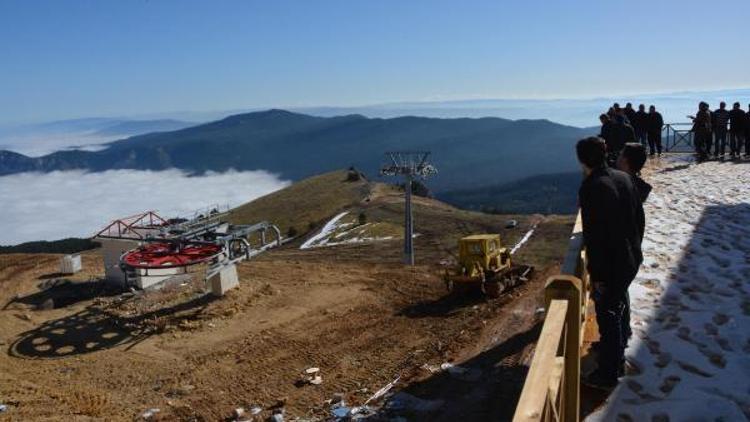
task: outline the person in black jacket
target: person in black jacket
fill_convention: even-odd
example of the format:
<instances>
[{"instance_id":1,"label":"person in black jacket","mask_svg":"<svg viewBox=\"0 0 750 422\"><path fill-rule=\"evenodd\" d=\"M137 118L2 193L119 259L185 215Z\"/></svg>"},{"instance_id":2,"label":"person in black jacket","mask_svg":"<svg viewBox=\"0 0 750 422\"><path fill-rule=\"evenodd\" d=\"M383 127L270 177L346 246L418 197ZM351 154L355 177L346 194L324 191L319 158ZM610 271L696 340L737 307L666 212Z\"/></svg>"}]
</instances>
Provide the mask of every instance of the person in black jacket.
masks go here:
<instances>
[{"instance_id":1,"label":"person in black jacket","mask_svg":"<svg viewBox=\"0 0 750 422\"><path fill-rule=\"evenodd\" d=\"M607 163L611 166L613 166L621 150L627 142L635 142L635 133L633 127L627 122L627 118L623 115L616 115L614 120L611 121L611 125L608 129L609 133L604 139L607 151Z\"/></svg>"},{"instance_id":2,"label":"person in black jacket","mask_svg":"<svg viewBox=\"0 0 750 422\"><path fill-rule=\"evenodd\" d=\"M623 112L627 119L627 123L634 127L635 127L635 123L634 121L636 112L633 108L633 107L632 103L628 102L623 110Z\"/></svg>"},{"instance_id":3,"label":"person in black jacket","mask_svg":"<svg viewBox=\"0 0 750 422\"><path fill-rule=\"evenodd\" d=\"M660 156L662 152L662 131L664 124L663 118L661 114L657 112L655 106L651 105L649 108L648 119L648 135L649 151L651 156L653 156L656 150Z\"/></svg>"},{"instance_id":4,"label":"person in black jacket","mask_svg":"<svg viewBox=\"0 0 750 422\"><path fill-rule=\"evenodd\" d=\"M647 144L648 124L648 120L649 116L645 109L645 105L639 104L638 111L634 113L631 123L633 127L635 133L636 141L641 143L645 147Z\"/></svg>"},{"instance_id":5,"label":"person in black jacket","mask_svg":"<svg viewBox=\"0 0 750 422\"><path fill-rule=\"evenodd\" d=\"M576 146L577 155L585 175L579 191L584 243L587 255L587 267L593 287L593 297L597 310L597 320L600 324L600 343L597 369L583 379L585 384L598 388L613 388L617 383L617 376L623 372L625 336L622 327L622 320L628 287L636 275L643 259L641 251L641 233L638 224L643 209L637 192L628 173L606 167L606 147L603 140L595 136L579 141Z\"/></svg>"},{"instance_id":6,"label":"person in black jacket","mask_svg":"<svg viewBox=\"0 0 750 422\"><path fill-rule=\"evenodd\" d=\"M640 173L645 164L647 158L645 149L641 144L635 143L630 143L625 145L618 158L617 163L617 169L629 174L633 184L638 194L638 198L642 204L646 201L652 189L651 185L641 178ZM624 347L627 347L627 343L632 335L632 330L630 326L630 301L629 296L626 291L626 297L621 326L622 331L624 335L623 341L625 342ZM637 223L639 231L641 246L645 233L645 213L642 209L637 212L638 219Z\"/></svg>"},{"instance_id":7,"label":"person in black jacket","mask_svg":"<svg viewBox=\"0 0 750 422\"><path fill-rule=\"evenodd\" d=\"M712 113L712 126L714 137L714 156L717 157L721 154L722 160L725 154L727 137L727 126L730 118L728 109L726 111L726 103L722 101L720 104L720 108L716 110Z\"/></svg>"},{"instance_id":8,"label":"person in black jacket","mask_svg":"<svg viewBox=\"0 0 750 422\"><path fill-rule=\"evenodd\" d=\"M732 158L739 157L745 136L745 129L747 116L746 113L742 110L739 102L735 102L733 105L733 109L729 111L730 129L729 127L730 141L730 155Z\"/></svg>"},{"instance_id":9,"label":"person in black jacket","mask_svg":"<svg viewBox=\"0 0 750 422\"><path fill-rule=\"evenodd\" d=\"M692 131L694 135L694 144L696 153L700 162L706 159L710 153L712 130L711 126L712 122L712 118L708 103L704 102L699 102L699 109L695 116L687 116L693 120L693 124Z\"/></svg>"}]
</instances>

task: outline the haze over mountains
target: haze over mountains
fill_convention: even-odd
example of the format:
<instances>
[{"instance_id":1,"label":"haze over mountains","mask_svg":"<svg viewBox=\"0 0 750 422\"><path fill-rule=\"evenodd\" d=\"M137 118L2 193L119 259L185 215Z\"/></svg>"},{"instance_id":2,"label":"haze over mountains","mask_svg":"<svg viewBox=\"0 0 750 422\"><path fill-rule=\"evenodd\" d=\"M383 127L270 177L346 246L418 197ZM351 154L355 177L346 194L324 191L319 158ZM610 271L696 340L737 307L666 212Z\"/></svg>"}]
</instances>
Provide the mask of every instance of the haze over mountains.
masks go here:
<instances>
[{"instance_id":1,"label":"haze over mountains","mask_svg":"<svg viewBox=\"0 0 750 422\"><path fill-rule=\"evenodd\" d=\"M32 124L0 126L0 150L8 150L31 156L39 156L52 153L56 151L73 149L98 150L105 148L104 143L136 135L155 132L171 131L194 125L195 123L166 118L158 119L86 118L82 118Z\"/></svg>"}]
</instances>

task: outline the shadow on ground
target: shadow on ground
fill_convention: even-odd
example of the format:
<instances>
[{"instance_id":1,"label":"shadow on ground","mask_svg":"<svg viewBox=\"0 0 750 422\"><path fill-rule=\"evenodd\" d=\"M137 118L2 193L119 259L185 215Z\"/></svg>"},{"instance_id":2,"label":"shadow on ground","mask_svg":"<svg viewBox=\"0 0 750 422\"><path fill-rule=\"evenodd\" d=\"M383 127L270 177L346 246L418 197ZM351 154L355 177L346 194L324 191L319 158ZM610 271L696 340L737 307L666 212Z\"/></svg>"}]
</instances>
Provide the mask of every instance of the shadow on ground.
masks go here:
<instances>
[{"instance_id":1,"label":"shadow on ground","mask_svg":"<svg viewBox=\"0 0 750 422\"><path fill-rule=\"evenodd\" d=\"M530 328L515 335L451 369L439 372L421 381L413 383L399 392L391 399L382 412L384 417L397 415L405 417L410 421L481 421L485 420L500 421L511 420L529 368L520 361L526 350L536 342L541 331L542 322L538 322Z\"/></svg>"},{"instance_id":2,"label":"shadow on ground","mask_svg":"<svg viewBox=\"0 0 750 422\"><path fill-rule=\"evenodd\" d=\"M582 389L582 419L600 409L597 420L685 420L688 416L693 420L737 420L750 419L750 404L744 386L732 384L747 378L740 375L750 349L750 337L744 323L750 315L750 294L748 258L750 228L750 203L728 205L711 205L704 209L678 261L668 276L666 288L644 276L633 282L650 291L641 299L635 299L631 304L635 318L650 320L647 326L633 325L634 336L631 342L639 340L637 349L628 353L628 361L636 367L632 374L620 379L620 386L610 394L590 389ZM668 237L656 253L671 249ZM608 400L607 408L600 408Z\"/></svg>"},{"instance_id":3,"label":"shadow on ground","mask_svg":"<svg viewBox=\"0 0 750 422\"><path fill-rule=\"evenodd\" d=\"M76 303L93 299L99 297L109 297L122 293L121 289L112 287L106 283L103 283L99 280L92 280L81 282L74 282L70 280L62 278L56 278L57 274L49 274L38 278L42 280L37 286L40 291L24 296L15 298L4 305L3 309L7 309L12 303L19 303L31 306L37 309L53 309L66 307Z\"/></svg>"},{"instance_id":4,"label":"shadow on ground","mask_svg":"<svg viewBox=\"0 0 750 422\"><path fill-rule=\"evenodd\" d=\"M94 305L74 314L46 322L32 330L20 334L18 339L10 346L8 354L15 357L42 359L63 358L107 349L128 344L130 348L151 336L162 332L164 327L157 322L170 315L181 313L181 318L187 320L196 319L209 303L216 299L212 295L206 294L176 305L131 317L122 317L114 315ZM133 296L125 300L134 300Z\"/></svg>"}]
</instances>

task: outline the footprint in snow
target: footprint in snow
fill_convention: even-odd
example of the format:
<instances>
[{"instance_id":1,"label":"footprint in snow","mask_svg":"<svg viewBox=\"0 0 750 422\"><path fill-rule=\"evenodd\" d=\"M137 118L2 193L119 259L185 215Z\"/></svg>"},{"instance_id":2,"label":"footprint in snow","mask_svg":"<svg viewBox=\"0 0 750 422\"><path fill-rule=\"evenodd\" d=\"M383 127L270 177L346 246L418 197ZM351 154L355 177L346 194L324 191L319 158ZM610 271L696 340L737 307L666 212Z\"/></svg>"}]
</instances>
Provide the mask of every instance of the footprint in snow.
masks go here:
<instances>
[{"instance_id":1,"label":"footprint in snow","mask_svg":"<svg viewBox=\"0 0 750 422\"><path fill-rule=\"evenodd\" d=\"M703 370L689 363L682 361L677 360L677 363L681 369L696 375L707 378L713 377L713 374Z\"/></svg>"},{"instance_id":2,"label":"footprint in snow","mask_svg":"<svg viewBox=\"0 0 750 422\"><path fill-rule=\"evenodd\" d=\"M670 375L663 380L659 388L659 390L667 396L671 393L676 386L681 382L681 377L674 375Z\"/></svg>"}]
</instances>

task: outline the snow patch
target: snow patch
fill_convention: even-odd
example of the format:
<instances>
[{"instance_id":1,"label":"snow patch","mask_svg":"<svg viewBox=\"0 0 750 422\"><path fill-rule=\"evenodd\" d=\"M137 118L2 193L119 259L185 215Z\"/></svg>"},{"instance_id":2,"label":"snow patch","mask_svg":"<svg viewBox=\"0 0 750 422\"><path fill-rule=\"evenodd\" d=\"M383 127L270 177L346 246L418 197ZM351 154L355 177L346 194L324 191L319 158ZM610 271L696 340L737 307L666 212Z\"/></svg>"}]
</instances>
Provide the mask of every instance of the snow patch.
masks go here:
<instances>
[{"instance_id":1,"label":"snow patch","mask_svg":"<svg viewBox=\"0 0 750 422\"><path fill-rule=\"evenodd\" d=\"M326 224L319 233L309 239L300 246L300 249L308 249L314 247L319 247L327 244L330 236L339 226L339 221L350 212L346 211L337 215L330 220Z\"/></svg>"},{"instance_id":2,"label":"snow patch","mask_svg":"<svg viewBox=\"0 0 750 422\"><path fill-rule=\"evenodd\" d=\"M520 240L511 250L510 253L511 255L518 251L531 237L536 229L537 225L534 225Z\"/></svg>"}]
</instances>

